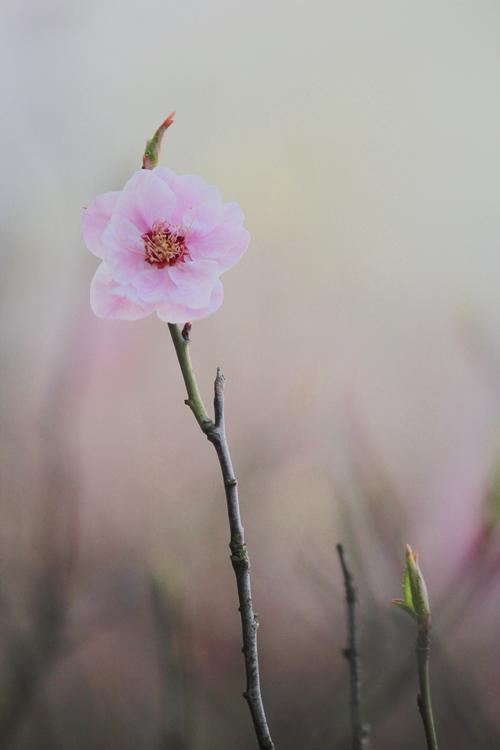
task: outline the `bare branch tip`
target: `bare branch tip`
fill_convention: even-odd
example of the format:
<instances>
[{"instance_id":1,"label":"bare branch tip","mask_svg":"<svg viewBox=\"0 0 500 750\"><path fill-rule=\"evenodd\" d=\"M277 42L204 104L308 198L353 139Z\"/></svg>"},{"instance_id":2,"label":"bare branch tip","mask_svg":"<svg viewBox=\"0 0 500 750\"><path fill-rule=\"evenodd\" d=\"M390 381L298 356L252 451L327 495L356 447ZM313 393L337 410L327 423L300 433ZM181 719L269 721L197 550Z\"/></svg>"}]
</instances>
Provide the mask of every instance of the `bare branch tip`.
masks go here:
<instances>
[{"instance_id":1,"label":"bare branch tip","mask_svg":"<svg viewBox=\"0 0 500 750\"><path fill-rule=\"evenodd\" d=\"M216 386L223 387L226 381L226 378L221 367L217 367L216 373L216 377L215 382Z\"/></svg>"}]
</instances>

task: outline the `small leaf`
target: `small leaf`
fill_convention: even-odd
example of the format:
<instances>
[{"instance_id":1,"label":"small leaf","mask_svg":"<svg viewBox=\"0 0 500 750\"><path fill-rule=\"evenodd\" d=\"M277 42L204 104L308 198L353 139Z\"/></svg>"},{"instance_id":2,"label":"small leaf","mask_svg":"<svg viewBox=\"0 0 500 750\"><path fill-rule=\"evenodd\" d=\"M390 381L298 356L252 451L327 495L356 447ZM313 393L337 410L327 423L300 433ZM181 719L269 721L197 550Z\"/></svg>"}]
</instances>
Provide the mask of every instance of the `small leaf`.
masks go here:
<instances>
[{"instance_id":1,"label":"small leaf","mask_svg":"<svg viewBox=\"0 0 500 750\"><path fill-rule=\"evenodd\" d=\"M417 619L417 616L414 610L403 601L404 600L398 599L394 599L390 601L392 603L404 611L408 614L414 619Z\"/></svg>"}]
</instances>

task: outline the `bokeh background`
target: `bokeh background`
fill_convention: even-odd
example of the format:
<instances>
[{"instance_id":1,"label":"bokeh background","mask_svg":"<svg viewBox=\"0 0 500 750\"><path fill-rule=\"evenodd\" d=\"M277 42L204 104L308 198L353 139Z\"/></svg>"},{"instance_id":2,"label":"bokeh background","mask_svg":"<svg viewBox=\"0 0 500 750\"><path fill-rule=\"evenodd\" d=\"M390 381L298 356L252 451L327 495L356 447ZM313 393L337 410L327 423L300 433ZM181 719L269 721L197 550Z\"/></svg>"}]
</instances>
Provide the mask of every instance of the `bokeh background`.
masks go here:
<instances>
[{"instance_id":1,"label":"bokeh background","mask_svg":"<svg viewBox=\"0 0 500 750\"><path fill-rule=\"evenodd\" d=\"M96 264L79 237L82 209L100 192L120 188L140 163L145 142L169 111L178 110L175 126L167 133L162 160L178 172L201 174L244 208L253 243L243 262L225 276L225 304L217 314L194 325L192 353L207 401L217 364L227 373L227 419L253 566L264 695L277 748L349 747L348 696L343 591L334 544L342 540L348 550L359 589L365 711L375 748L424 748L424 739L415 703L414 624L388 602L399 593L405 542L419 550L434 610L433 681L437 724L443 747L490 749L499 747L497 670L500 569L495 500L500 438L500 6L491 1L421 0L201 1L141 0L3 0L1 7L1 255L0 748L27 749L247 750L256 746L245 704L239 626L223 495L215 457L184 406L182 384L166 326L153 318L133 323L98 321L89 310L88 289Z\"/></svg>"}]
</instances>

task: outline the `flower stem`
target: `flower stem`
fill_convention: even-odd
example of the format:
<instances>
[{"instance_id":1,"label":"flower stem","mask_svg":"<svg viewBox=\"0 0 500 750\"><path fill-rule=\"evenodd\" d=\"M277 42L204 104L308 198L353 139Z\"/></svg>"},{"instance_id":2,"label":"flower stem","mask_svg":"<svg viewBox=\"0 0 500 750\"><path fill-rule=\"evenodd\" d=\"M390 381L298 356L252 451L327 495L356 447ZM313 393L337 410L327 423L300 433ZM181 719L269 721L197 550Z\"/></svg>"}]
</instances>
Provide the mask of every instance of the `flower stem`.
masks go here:
<instances>
[{"instance_id":1,"label":"flower stem","mask_svg":"<svg viewBox=\"0 0 500 750\"><path fill-rule=\"evenodd\" d=\"M206 435L215 425L209 417L203 402L192 365L189 350L189 336L186 327L181 333L181 329L175 324L168 324L188 395L188 399L185 400L185 404L189 406L202 430Z\"/></svg>"},{"instance_id":2,"label":"flower stem","mask_svg":"<svg viewBox=\"0 0 500 750\"><path fill-rule=\"evenodd\" d=\"M437 740L434 723L431 697L429 673L430 639L430 624L423 623L419 628L416 645L416 651L420 691L417 698L418 707L423 722L427 746L428 750L438 750Z\"/></svg>"},{"instance_id":3,"label":"flower stem","mask_svg":"<svg viewBox=\"0 0 500 750\"><path fill-rule=\"evenodd\" d=\"M214 386L214 422L209 418L201 397L189 354L189 325L185 326L182 332L176 324L168 324L186 387L188 398L185 402L191 409L201 429L215 448L221 469L225 491L230 531L230 540L231 562L236 578L243 639L243 650L246 672L246 690L243 695L248 704L260 750L275 750L268 727L261 694L257 641L258 619L253 609L251 585L249 554L245 543L244 528L241 521L237 480L235 476L226 435L224 417L224 389L225 379L220 369L217 370Z\"/></svg>"}]
</instances>

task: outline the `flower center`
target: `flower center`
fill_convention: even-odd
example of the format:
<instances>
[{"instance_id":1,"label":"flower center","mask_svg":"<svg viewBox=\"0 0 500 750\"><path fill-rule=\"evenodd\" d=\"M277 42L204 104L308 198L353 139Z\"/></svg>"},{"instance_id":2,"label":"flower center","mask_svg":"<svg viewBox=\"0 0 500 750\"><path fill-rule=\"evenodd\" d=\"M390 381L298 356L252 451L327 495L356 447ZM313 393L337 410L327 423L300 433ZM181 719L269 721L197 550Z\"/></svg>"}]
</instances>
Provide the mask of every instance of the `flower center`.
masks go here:
<instances>
[{"instance_id":1,"label":"flower center","mask_svg":"<svg viewBox=\"0 0 500 750\"><path fill-rule=\"evenodd\" d=\"M145 251L145 261L151 265L155 266L160 269L174 264L178 262L184 262L188 251L185 241L185 236L176 232L174 228L170 227L164 222L158 222L153 225L152 229L142 235Z\"/></svg>"}]
</instances>

